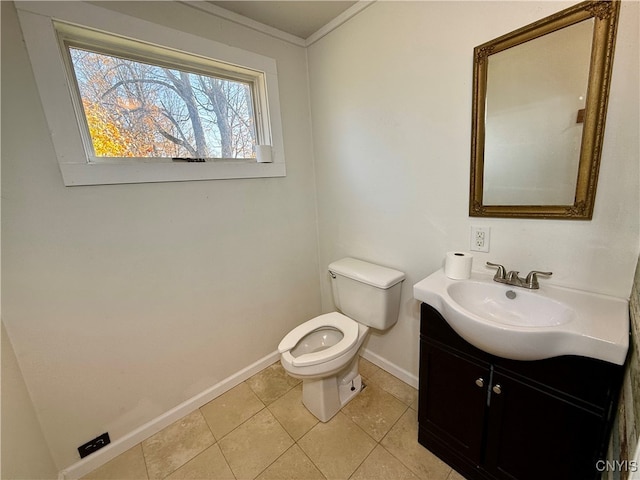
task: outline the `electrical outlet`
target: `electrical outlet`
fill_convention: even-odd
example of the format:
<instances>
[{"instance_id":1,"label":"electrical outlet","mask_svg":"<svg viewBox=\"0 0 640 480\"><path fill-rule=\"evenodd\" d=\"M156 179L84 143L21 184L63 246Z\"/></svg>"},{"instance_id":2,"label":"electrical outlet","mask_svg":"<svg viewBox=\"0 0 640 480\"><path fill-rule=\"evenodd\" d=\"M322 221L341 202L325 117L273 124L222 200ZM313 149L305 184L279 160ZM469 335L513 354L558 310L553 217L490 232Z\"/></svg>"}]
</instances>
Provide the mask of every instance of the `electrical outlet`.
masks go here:
<instances>
[{"instance_id":1,"label":"electrical outlet","mask_svg":"<svg viewBox=\"0 0 640 480\"><path fill-rule=\"evenodd\" d=\"M101 435L77 448L81 458L83 458L88 455L100 449L110 443L110 440L108 432L106 432Z\"/></svg>"},{"instance_id":2,"label":"electrical outlet","mask_svg":"<svg viewBox=\"0 0 640 480\"><path fill-rule=\"evenodd\" d=\"M484 227L472 226L471 229L470 250L475 251L484 252L489 253L490 233L490 227Z\"/></svg>"}]
</instances>

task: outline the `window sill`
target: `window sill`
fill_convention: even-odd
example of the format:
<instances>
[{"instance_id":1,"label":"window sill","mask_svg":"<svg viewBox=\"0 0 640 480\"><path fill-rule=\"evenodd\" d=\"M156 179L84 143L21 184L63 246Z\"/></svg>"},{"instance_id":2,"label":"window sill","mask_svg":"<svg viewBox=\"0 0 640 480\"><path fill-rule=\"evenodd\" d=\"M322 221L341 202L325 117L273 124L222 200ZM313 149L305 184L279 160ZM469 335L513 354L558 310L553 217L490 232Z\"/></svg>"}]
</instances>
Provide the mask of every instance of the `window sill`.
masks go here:
<instances>
[{"instance_id":1,"label":"window sill","mask_svg":"<svg viewBox=\"0 0 640 480\"><path fill-rule=\"evenodd\" d=\"M223 162L215 162L193 163L135 163L129 164L107 163L75 163L59 164L65 186L75 186L140 183L183 181L227 179L282 177L286 176L285 163L258 163L254 161Z\"/></svg>"}]
</instances>

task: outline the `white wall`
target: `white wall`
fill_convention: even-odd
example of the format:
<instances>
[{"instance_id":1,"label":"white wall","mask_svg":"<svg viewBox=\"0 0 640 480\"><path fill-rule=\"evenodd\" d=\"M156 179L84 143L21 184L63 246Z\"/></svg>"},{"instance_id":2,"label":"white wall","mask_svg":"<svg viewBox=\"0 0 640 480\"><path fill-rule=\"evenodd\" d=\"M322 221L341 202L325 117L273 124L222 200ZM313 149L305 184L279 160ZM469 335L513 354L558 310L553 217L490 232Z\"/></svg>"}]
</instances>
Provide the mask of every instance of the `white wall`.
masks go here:
<instances>
[{"instance_id":1,"label":"white wall","mask_svg":"<svg viewBox=\"0 0 640 480\"><path fill-rule=\"evenodd\" d=\"M24 479L52 479L57 477L57 470L52 459L32 403L21 373L10 341L2 324L1 338L2 364L1 378L2 402L1 434L2 440L1 471L0 478L13 480Z\"/></svg>"},{"instance_id":2,"label":"white wall","mask_svg":"<svg viewBox=\"0 0 640 480\"><path fill-rule=\"evenodd\" d=\"M628 297L638 252L639 217L638 2L623 2L621 14L599 184L593 220L584 222L504 219L471 219L468 214L473 47L567 7L569 3L543 2L378 2L308 49L317 183L321 267L347 254L404 270L407 274L403 292L403 308L398 324L385 335L373 335L367 346L374 353L416 376L418 371L418 303L412 299L412 284L441 267L446 251L469 249L470 225L491 226L491 253L474 255L474 270L484 270L487 259L524 272L534 269L553 270L553 282ZM331 309L331 294L326 276L322 276L323 309Z\"/></svg>"},{"instance_id":3,"label":"white wall","mask_svg":"<svg viewBox=\"0 0 640 480\"><path fill-rule=\"evenodd\" d=\"M3 319L57 468L66 467L79 459L76 447L107 430L116 439L274 351L282 337L297 324L320 313L314 180L305 50L173 2L108 2L106 6L277 59L287 170L287 178L82 187L64 187L12 3L2 2L2 255Z\"/></svg>"}]
</instances>

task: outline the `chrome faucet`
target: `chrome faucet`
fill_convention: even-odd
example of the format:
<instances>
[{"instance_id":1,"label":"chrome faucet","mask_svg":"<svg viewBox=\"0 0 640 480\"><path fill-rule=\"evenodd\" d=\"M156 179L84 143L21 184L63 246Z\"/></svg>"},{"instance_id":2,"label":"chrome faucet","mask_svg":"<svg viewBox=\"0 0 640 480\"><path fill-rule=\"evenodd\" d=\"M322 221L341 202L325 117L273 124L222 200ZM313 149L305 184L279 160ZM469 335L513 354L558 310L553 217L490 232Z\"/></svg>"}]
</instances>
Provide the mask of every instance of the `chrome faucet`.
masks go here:
<instances>
[{"instance_id":1,"label":"chrome faucet","mask_svg":"<svg viewBox=\"0 0 640 480\"><path fill-rule=\"evenodd\" d=\"M502 265L489 262L485 263L491 267L497 267L498 269L494 276L493 280L497 282L529 289L539 289L538 275L551 276L553 272L531 271L525 278L519 277L519 271L509 271L508 273Z\"/></svg>"}]
</instances>

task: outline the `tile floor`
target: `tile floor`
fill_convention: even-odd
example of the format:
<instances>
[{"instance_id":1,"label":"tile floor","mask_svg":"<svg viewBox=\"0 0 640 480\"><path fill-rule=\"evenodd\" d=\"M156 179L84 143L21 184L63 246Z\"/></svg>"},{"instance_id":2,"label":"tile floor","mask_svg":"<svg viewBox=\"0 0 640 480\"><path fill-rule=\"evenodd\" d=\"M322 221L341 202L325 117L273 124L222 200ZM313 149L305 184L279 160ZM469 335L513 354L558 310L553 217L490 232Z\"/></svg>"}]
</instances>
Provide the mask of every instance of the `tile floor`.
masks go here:
<instances>
[{"instance_id":1,"label":"tile floor","mask_svg":"<svg viewBox=\"0 0 640 480\"><path fill-rule=\"evenodd\" d=\"M364 480L465 480L461 476L417 443L417 391L368 361L361 359L360 370L367 387L327 423L321 423L302 406L302 385L300 381L288 376L277 362L190 414L161 431L89 474L83 479L169 479L230 479L285 480L341 479Z\"/></svg>"}]
</instances>

